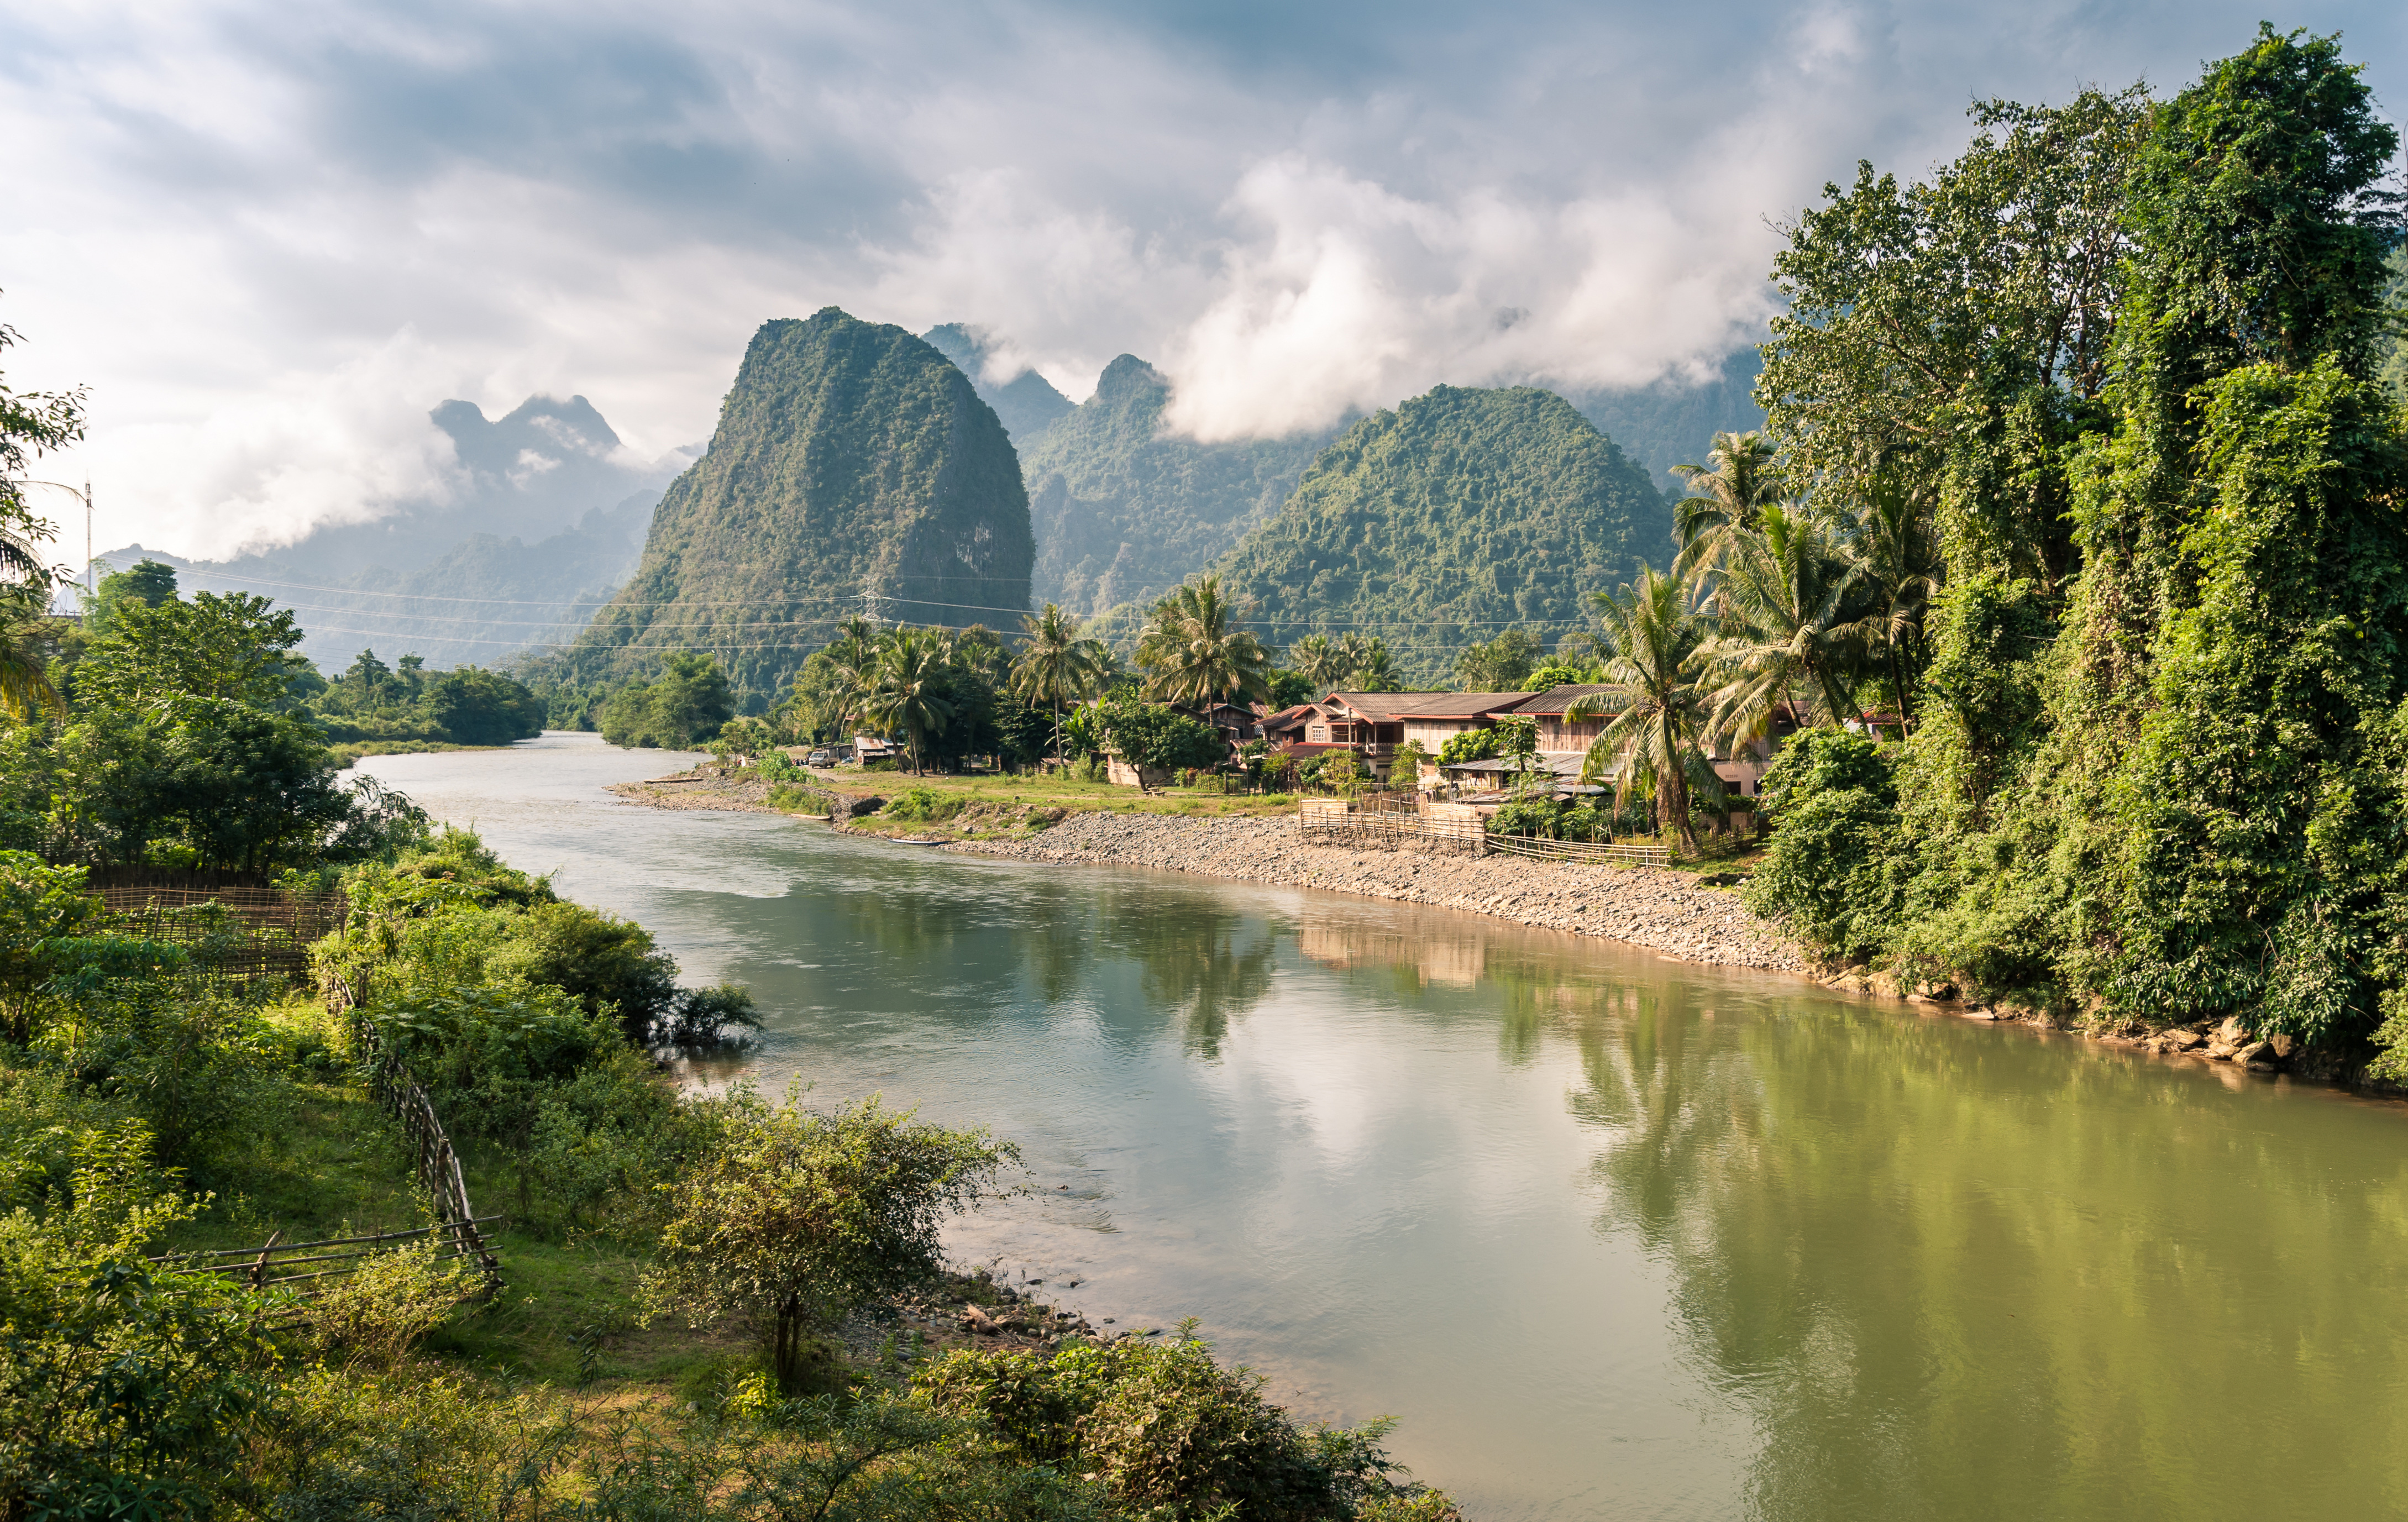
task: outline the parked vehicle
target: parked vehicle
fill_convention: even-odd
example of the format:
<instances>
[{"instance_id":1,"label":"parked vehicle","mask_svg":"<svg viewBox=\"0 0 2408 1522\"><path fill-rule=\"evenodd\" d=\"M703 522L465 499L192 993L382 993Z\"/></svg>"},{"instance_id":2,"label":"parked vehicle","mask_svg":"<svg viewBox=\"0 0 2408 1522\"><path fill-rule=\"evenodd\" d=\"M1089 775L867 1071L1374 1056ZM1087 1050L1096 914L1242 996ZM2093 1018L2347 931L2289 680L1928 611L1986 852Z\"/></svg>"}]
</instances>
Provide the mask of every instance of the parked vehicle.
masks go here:
<instances>
[{"instance_id":1,"label":"parked vehicle","mask_svg":"<svg viewBox=\"0 0 2408 1522\"><path fill-rule=\"evenodd\" d=\"M814 768L824 768L834 765L832 756L826 750L814 750L808 755L806 765Z\"/></svg>"}]
</instances>

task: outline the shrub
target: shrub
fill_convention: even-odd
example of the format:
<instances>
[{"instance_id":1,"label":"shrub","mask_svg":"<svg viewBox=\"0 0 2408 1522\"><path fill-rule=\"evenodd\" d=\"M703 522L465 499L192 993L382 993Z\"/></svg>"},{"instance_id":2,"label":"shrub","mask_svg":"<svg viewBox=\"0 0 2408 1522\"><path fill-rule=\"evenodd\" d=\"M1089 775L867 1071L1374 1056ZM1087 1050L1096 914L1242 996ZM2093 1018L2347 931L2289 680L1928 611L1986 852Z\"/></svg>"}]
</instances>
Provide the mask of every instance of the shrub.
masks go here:
<instances>
[{"instance_id":1,"label":"shrub","mask_svg":"<svg viewBox=\"0 0 2408 1522\"><path fill-rule=\"evenodd\" d=\"M649 1317L678 1312L698 1326L735 1316L750 1319L764 1337L772 1372L788 1394L801 1387L806 1372L810 1333L871 1295L931 1278L940 1262L939 1231L946 1218L971 1205L1017 1150L979 1134L920 1125L881 1109L874 1099L824 1116L802 1111L795 1095L775 1110L741 1092L718 1106L723 1133L668 1189L658 1267L642 1281Z\"/></svg>"},{"instance_id":2,"label":"shrub","mask_svg":"<svg viewBox=\"0 0 2408 1522\"><path fill-rule=\"evenodd\" d=\"M1451 1505L1406 1481L1380 1446L1386 1424L1349 1431L1298 1427L1262 1395L1265 1377L1217 1364L1202 1342L1184 1336L1165 1344L1125 1340L1103 1346L1079 1345L1054 1355L962 1351L933 1365L918 1379L915 1398L935 1410L984 1418L1025 1463L1096 1473L1118 1505L1137 1512L1164 1507L1176 1516L1227 1516L1238 1522L1319 1522L1355 1517L1367 1504L1418 1503L1423 1509L1370 1514L1435 1518L1451 1515Z\"/></svg>"},{"instance_id":3,"label":"shrub","mask_svg":"<svg viewBox=\"0 0 2408 1522\"><path fill-rule=\"evenodd\" d=\"M965 806L965 800L958 797L948 797L926 787L913 787L903 791L880 811L882 815L901 822L941 823L956 817Z\"/></svg>"},{"instance_id":4,"label":"shrub","mask_svg":"<svg viewBox=\"0 0 2408 1522\"><path fill-rule=\"evenodd\" d=\"M1766 856L1742 894L1751 910L1779 921L1824 954L1849 959L1876 956L1890 947L1900 906L1897 794L1891 768L1872 740L1836 730L1811 730L1792 738L1766 772L1761 800L1775 827Z\"/></svg>"},{"instance_id":5,"label":"shrub","mask_svg":"<svg viewBox=\"0 0 2408 1522\"><path fill-rule=\"evenodd\" d=\"M467 1261L456 1256L446 1261L442 1239L431 1236L409 1246L368 1256L349 1275L332 1280L308 1308L308 1325L321 1346L378 1366L389 1366L449 1317L453 1309L476 1291L479 1277Z\"/></svg>"}]
</instances>

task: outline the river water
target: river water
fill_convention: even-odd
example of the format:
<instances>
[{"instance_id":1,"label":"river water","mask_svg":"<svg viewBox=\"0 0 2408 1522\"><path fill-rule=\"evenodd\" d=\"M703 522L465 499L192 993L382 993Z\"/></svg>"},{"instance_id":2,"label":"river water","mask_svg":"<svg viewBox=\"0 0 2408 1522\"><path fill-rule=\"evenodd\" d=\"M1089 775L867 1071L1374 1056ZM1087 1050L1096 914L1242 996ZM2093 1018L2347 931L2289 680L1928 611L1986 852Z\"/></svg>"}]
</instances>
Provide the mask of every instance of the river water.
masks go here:
<instances>
[{"instance_id":1,"label":"river water","mask_svg":"<svg viewBox=\"0 0 2408 1522\"><path fill-rule=\"evenodd\" d=\"M1130 869L1035 866L896 847L773 816L645 811L601 790L682 762L551 735L505 752L378 758L365 768L579 899L641 919L696 981L730 977L753 989L768 1027L743 1074L773 1092L802 1082L815 1105L877 1093L932 1120L986 1127L1025 1149L1029 1194L963 1223L950 1244L1123 1328L1168 1327L1184 1315L1301 1415L1350 1422L1396 1415L1391 1451L1480 1518L2370 1517L2408 1515L2408 1106L1838 997L1791 978L1677 964L1649 952L1440 912Z\"/></svg>"}]
</instances>

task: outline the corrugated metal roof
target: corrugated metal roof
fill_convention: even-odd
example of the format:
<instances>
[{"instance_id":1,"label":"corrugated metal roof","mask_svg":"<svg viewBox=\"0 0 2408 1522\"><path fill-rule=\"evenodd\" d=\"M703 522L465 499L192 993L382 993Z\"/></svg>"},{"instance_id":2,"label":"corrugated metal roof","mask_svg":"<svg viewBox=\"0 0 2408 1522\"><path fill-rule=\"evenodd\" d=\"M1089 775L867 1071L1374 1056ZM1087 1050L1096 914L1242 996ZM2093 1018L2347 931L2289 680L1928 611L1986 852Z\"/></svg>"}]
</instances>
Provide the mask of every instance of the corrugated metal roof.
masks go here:
<instances>
[{"instance_id":1,"label":"corrugated metal roof","mask_svg":"<svg viewBox=\"0 0 2408 1522\"><path fill-rule=\"evenodd\" d=\"M1560 715L1579 697L1595 696L1601 699L1607 712L1619 711L1628 701L1620 688L1610 684L1564 684L1532 696L1513 708L1513 712L1536 715Z\"/></svg>"},{"instance_id":2,"label":"corrugated metal roof","mask_svg":"<svg viewBox=\"0 0 2408 1522\"><path fill-rule=\"evenodd\" d=\"M1407 718L1478 718L1509 709L1533 695L1526 692L1505 693L1365 693L1333 692L1326 701L1339 701L1375 722L1392 722Z\"/></svg>"}]
</instances>

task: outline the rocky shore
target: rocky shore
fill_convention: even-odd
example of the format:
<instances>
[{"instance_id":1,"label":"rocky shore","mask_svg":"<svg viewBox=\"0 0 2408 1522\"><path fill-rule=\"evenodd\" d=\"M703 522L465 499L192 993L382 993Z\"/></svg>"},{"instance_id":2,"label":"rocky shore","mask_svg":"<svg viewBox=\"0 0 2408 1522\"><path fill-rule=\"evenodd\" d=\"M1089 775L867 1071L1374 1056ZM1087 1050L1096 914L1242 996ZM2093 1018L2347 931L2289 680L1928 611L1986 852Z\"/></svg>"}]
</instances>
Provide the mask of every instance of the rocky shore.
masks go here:
<instances>
[{"instance_id":1,"label":"rocky shore","mask_svg":"<svg viewBox=\"0 0 2408 1522\"><path fill-rule=\"evenodd\" d=\"M1802 954L1744 908L1734 892L1705 886L1690 874L1656 869L1608 867L1305 844L1293 818L1217 819L1093 812L1069 814L1036 835L949 842L944 850L1041 862L1142 867L1284 887L1309 888L1486 914L1524 925L1627 941L1691 962L1803 972L1809 969Z\"/></svg>"}]
</instances>

